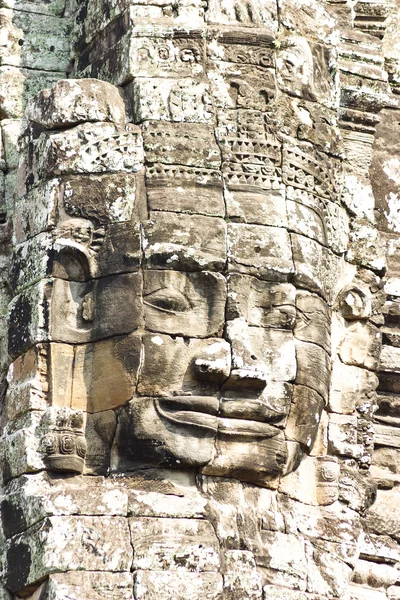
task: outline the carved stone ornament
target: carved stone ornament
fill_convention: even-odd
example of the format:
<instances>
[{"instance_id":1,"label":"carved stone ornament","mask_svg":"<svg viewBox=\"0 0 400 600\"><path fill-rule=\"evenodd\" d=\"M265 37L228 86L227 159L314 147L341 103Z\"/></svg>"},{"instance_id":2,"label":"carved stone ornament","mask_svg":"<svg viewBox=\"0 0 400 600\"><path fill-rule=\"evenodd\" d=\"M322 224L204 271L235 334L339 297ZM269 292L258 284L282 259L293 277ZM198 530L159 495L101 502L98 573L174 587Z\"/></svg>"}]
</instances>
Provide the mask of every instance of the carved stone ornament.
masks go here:
<instances>
[{"instance_id":1,"label":"carved stone ornament","mask_svg":"<svg viewBox=\"0 0 400 600\"><path fill-rule=\"evenodd\" d=\"M87 445L83 428L84 422L84 414L80 411L72 411L60 410L57 415L55 428L41 439L44 452L44 459L45 463L50 470L82 473L84 468L84 463L87 450Z\"/></svg>"}]
</instances>

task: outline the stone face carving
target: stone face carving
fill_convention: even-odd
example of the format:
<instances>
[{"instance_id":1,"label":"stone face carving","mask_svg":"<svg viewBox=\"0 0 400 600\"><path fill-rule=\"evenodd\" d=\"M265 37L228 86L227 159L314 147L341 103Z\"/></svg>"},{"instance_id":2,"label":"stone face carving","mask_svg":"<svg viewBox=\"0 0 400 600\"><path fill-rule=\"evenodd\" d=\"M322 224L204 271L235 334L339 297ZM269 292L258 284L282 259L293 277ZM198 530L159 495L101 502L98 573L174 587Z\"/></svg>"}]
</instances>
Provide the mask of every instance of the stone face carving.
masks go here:
<instances>
[{"instance_id":1,"label":"stone face carving","mask_svg":"<svg viewBox=\"0 0 400 600\"><path fill-rule=\"evenodd\" d=\"M23 122L3 124L19 114L8 93L0 121L6 159L1 158L15 201L9 235L0 318L7 388L0 387L0 458L3 475L0 545L1 600L23 597L39 600L84 596L91 598L262 600L285 598L292 600L361 600L367 597L393 600L399 588L392 565L400 561L396 542L380 538L391 534L381 513L396 501L396 490L384 496L367 472L372 462L386 488L397 483L397 362L394 300L389 300L384 335L388 341L380 360L384 270L368 170L378 113L385 104L393 105L375 26L366 34L364 14L378 18L379 8L313 0L309 3L212 0L79 2L74 5L70 76L29 100ZM20 51L22 69L43 68L32 53L38 41L31 39L24 56L8 4L0 16L10 32L2 57L14 68ZM376 404L377 370L385 393ZM34 5L41 19L49 8ZM90 572L81 582L76 569Z\"/></svg>"}]
</instances>

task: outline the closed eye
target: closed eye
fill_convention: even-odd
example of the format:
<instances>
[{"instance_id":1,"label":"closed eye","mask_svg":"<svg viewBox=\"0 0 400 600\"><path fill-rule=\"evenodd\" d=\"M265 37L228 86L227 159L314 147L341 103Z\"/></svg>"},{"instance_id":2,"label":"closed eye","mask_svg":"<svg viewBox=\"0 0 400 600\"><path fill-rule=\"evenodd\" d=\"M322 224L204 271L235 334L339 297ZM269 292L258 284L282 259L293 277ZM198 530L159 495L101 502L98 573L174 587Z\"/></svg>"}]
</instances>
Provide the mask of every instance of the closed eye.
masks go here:
<instances>
[{"instance_id":1,"label":"closed eye","mask_svg":"<svg viewBox=\"0 0 400 600\"><path fill-rule=\"evenodd\" d=\"M188 311L192 309L192 305L189 301L183 294L176 290L166 289L161 289L147 295L144 304L161 311L173 314Z\"/></svg>"}]
</instances>

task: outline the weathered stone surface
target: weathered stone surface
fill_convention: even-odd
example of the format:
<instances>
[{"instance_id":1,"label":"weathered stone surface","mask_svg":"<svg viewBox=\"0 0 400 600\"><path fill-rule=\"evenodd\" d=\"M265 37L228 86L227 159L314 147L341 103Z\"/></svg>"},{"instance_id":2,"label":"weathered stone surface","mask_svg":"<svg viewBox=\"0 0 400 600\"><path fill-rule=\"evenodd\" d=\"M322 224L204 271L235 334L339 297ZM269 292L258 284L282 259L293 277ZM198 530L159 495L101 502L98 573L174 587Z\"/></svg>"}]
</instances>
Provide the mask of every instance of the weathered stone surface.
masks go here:
<instances>
[{"instance_id":1,"label":"weathered stone surface","mask_svg":"<svg viewBox=\"0 0 400 600\"><path fill-rule=\"evenodd\" d=\"M339 354L343 363L362 367L372 370L377 370L381 347L381 335L378 329L374 325L357 322L348 326L345 336L340 345Z\"/></svg>"},{"instance_id":2,"label":"weathered stone surface","mask_svg":"<svg viewBox=\"0 0 400 600\"><path fill-rule=\"evenodd\" d=\"M296 384L303 385L310 387L326 400L329 386L329 355L319 345L302 342L296 342L297 371L296 378Z\"/></svg>"},{"instance_id":3,"label":"weathered stone surface","mask_svg":"<svg viewBox=\"0 0 400 600\"><path fill-rule=\"evenodd\" d=\"M306 504L317 505L327 505L332 504L338 499L339 495L338 483L339 477L339 463L332 457L323 456L319 457L306 457L301 463L294 473L291 473L282 478L279 490L289 496Z\"/></svg>"},{"instance_id":4,"label":"weathered stone surface","mask_svg":"<svg viewBox=\"0 0 400 600\"><path fill-rule=\"evenodd\" d=\"M323 397L310 387L305 386L295 385L293 391L292 403L285 430L285 434L288 439L296 441L302 444L307 449L312 447L317 434L321 419L322 411L325 403Z\"/></svg>"},{"instance_id":5,"label":"weathered stone surface","mask_svg":"<svg viewBox=\"0 0 400 600\"><path fill-rule=\"evenodd\" d=\"M330 319L331 312L325 301L316 295L299 290L296 294L296 325L294 330L294 334L297 339L306 342L311 342L320 345L330 354L331 349L330 332L328 326Z\"/></svg>"},{"instance_id":6,"label":"weathered stone surface","mask_svg":"<svg viewBox=\"0 0 400 600\"><path fill-rule=\"evenodd\" d=\"M95 413L115 408L123 404L133 396L137 381L141 343L141 337L134 335L122 336L93 343L74 346L68 344L54 343L50 344L50 395L52 404L56 406L66 406L76 409L81 409Z\"/></svg>"},{"instance_id":7,"label":"weathered stone surface","mask_svg":"<svg viewBox=\"0 0 400 600\"><path fill-rule=\"evenodd\" d=\"M62 600L69 596L72 598L82 593L94 600L132 600L133 576L129 573L109 573L98 571L86 573L83 580L81 572L56 573L49 576L48 582L44 583L32 596L29 596L29 600Z\"/></svg>"},{"instance_id":8,"label":"weathered stone surface","mask_svg":"<svg viewBox=\"0 0 400 600\"><path fill-rule=\"evenodd\" d=\"M225 207L221 182L216 181L206 184L207 170L203 175L200 171L197 178L195 169L182 169L179 173L179 168L159 169L159 177L157 177L157 170L154 166L152 173L147 170L147 183L152 187L148 187L148 198L149 208L153 211L166 211L182 213L196 213L210 216L223 217L225 213Z\"/></svg>"},{"instance_id":9,"label":"weathered stone surface","mask_svg":"<svg viewBox=\"0 0 400 600\"><path fill-rule=\"evenodd\" d=\"M119 173L113 175L91 176L93 175L70 177L65 180L63 192L64 207L69 216L92 220L97 225L107 225L111 223L121 223L129 221L143 212L143 189L142 174Z\"/></svg>"},{"instance_id":10,"label":"weathered stone surface","mask_svg":"<svg viewBox=\"0 0 400 600\"><path fill-rule=\"evenodd\" d=\"M262 598L262 580L261 576L257 571L253 555L250 552L241 550L227 550L224 555L224 560L226 567L226 572L224 575L224 591L234 600L241 600L246 597L250 600L257 600Z\"/></svg>"},{"instance_id":11,"label":"weathered stone surface","mask_svg":"<svg viewBox=\"0 0 400 600\"><path fill-rule=\"evenodd\" d=\"M143 148L140 130L133 125L129 124L125 127L117 126L106 123L83 123L74 128L62 133L45 133L40 136L36 150L37 161L33 175L42 178L62 174L122 172L138 172L143 164Z\"/></svg>"},{"instance_id":12,"label":"weathered stone surface","mask_svg":"<svg viewBox=\"0 0 400 600\"><path fill-rule=\"evenodd\" d=\"M329 399L329 405L332 411L347 414L352 414L356 408L360 407L373 401L374 395L378 382L376 375L370 371L353 366L346 365L339 361L335 361L333 365L332 372L331 387Z\"/></svg>"},{"instance_id":13,"label":"weathered stone surface","mask_svg":"<svg viewBox=\"0 0 400 600\"><path fill-rule=\"evenodd\" d=\"M125 118L125 106L122 98L115 87L101 81L86 79L81 81L73 80L62 80L50 89L41 91L37 97L27 107L26 116L30 121L47 129L55 129L69 127L84 122L98 122L105 121L124 124Z\"/></svg>"},{"instance_id":14,"label":"weathered stone surface","mask_svg":"<svg viewBox=\"0 0 400 600\"><path fill-rule=\"evenodd\" d=\"M232 319L243 317L250 326L257 326L288 329L292 329L295 321L295 288L289 284L271 284L260 281L256 278L244 275L232 274L228 278L227 318Z\"/></svg>"},{"instance_id":15,"label":"weathered stone surface","mask_svg":"<svg viewBox=\"0 0 400 600\"><path fill-rule=\"evenodd\" d=\"M63 71L68 63L68 52L69 46L68 42L69 24L67 19L63 20L59 18L48 15L33 14L25 11L15 11L5 8L0 8L0 15L1 27L5 34L6 42L2 44L1 55L2 64L46 71Z\"/></svg>"},{"instance_id":16,"label":"weathered stone surface","mask_svg":"<svg viewBox=\"0 0 400 600\"><path fill-rule=\"evenodd\" d=\"M3 99L1 108L4 118L13 119L21 119L28 99L44 88L50 87L66 74L64 72L52 71L33 71L29 69L18 68L14 66L2 65L0 68L0 94ZM63 66L67 66L65 62Z\"/></svg>"},{"instance_id":17,"label":"weathered stone surface","mask_svg":"<svg viewBox=\"0 0 400 600\"><path fill-rule=\"evenodd\" d=\"M219 149L216 143L213 126L185 123L175 123L149 122L144 125L143 130L144 145L146 160L151 163L178 164L211 169L219 169L221 160Z\"/></svg>"},{"instance_id":18,"label":"weathered stone surface","mask_svg":"<svg viewBox=\"0 0 400 600\"><path fill-rule=\"evenodd\" d=\"M134 588L135 600L156 600L162 595L165 600L185 600L188 594L195 600L202 600L205 596L211 600L221 600L222 596L222 576L217 573L193 573L169 571L158 571L140 570L135 573Z\"/></svg>"},{"instance_id":19,"label":"weathered stone surface","mask_svg":"<svg viewBox=\"0 0 400 600\"><path fill-rule=\"evenodd\" d=\"M175 339L171 336L149 333L143 337L143 363L139 377L138 388L139 394L144 395L164 396L177 395L182 392L190 395L190 391L204 393L221 385L229 376L231 364L230 346L226 341L219 338L209 338L205 340L195 339L184 340L180 336Z\"/></svg>"},{"instance_id":20,"label":"weathered stone surface","mask_svg":"<svg viewBox=\"0 0 400 600\"><path fill-rule=\"evenodd\" d=\"M134 554L133 569L138 570L148 569L152 570L181 571L211 572L219 570L220 560L217 541L212 525L202 520L141 518L129 518L129 524Z\"/></svg>"},{"instance_id":21,"label":"weathered stone surface","mask_svg":"<svg viewBox=\"0 0 400 600\"><path fill-rule=\"evenodd\" d=\"M223 220L204 216L180 215L170 212L152 212L150 221L144 225L145 258L147 266L177 270L215 270L219 271L223 269L226 261L226 226Z\"/></svg>"},{"instance_id":22,"label":"weathered stone surface","mask_svg":"<svg viewBox=\"0 0 400 600\"><path fill-rule=\"evenodd\" d=\"M16 538L8 545L7 554L7 561L9 573L6 585L15 592L29 585L40 582L42 578L55 571L83 570L81 569L117 572L130 570L132 559L132 550L129 540L129 532L126 520L118 517L105 517L94 519L90 517L50 517ZM99 539L103 539L108 529L112 528L113 536L99 548L97 543ZM23 573L18 566L22 556L24 559L25 569Z\"/></svg>"},{"instance_id":23,"label":"weathered stone surface","mask_svg":"<svg viewBox=\"0 0 400 600\"><path fill-rule=\"evenodd\" d=\"M227 208L227 217L233 220L250 224L254 224L280 227L287 226L286 205L284 197L284 192L281 190L266 190L261 193L238 191L227 191L225 193Z\"/></svg>"},{"instance_id":24,"label":"weathered stone surface","mask_svg":"<svg viewBox=\"0 0 400 600\"><path fill-rule=\"evenodd\" d=\"M285 229L276 227L264 227L256 225L239 224L231 223L228 227L228 255L229 259L228 268L243 273L255 275L263 279L275 281L286 281L293 272L292 254L289 237Z\"/></svg>"}]
</instances>

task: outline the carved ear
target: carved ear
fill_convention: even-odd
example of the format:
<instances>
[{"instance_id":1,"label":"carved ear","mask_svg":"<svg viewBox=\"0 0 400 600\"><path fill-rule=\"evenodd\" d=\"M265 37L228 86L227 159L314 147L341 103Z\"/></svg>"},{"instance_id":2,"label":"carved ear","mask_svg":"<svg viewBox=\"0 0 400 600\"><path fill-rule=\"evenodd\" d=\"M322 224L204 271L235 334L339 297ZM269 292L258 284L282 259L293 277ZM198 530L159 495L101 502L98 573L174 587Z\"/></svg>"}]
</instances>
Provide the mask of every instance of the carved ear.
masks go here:
<instances>
[{"instance_id":1,"label":"carved ear","mask_svg":"<svg viewBox=\"0 0 400 600\"><path fill-rule=\"evenodd\" d=\"M54 278L59 278L71 281L82 282L90 280L90 269L88 256L84 250L77 245L71 245L54 246L54 253L52 274Z\"/></svg>"},{"instance_id":2,"label":"carved ear","mask_svg":"<svg viewBox=\"0 0 400 600\"><path fill-rule=\"evenodd\" d=\"M365 319L371 316L371 302L366 292L356 285L349 285L342 290L339 294L336 302L337 308L345 319L350 320Z\"/></svg>"}]
</instances>

